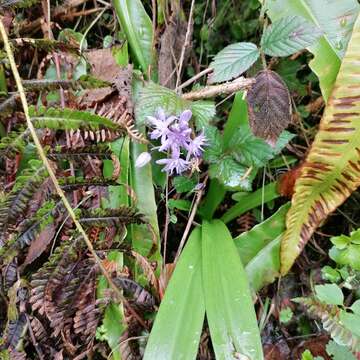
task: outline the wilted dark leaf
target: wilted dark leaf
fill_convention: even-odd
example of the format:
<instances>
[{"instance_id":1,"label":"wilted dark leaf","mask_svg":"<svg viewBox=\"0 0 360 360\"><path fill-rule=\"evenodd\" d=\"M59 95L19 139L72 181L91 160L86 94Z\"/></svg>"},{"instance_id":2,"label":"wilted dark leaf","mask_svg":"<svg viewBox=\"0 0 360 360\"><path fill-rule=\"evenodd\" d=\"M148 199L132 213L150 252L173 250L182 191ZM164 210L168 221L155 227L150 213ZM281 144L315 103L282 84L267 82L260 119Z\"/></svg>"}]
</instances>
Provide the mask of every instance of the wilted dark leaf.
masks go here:
<instances>
[{"instance_id":1,"label":"wilted dark leaf","mask_svg":"<svg viewBox=\"0 0 360 360\"><path fill-rule=\"evenodd\" d=\"M270 70L265 70L258 73L256 77L256 81L248 93L247 97L249 118L250 126L254 135L262 138L268 142L271 146L275 146L276 141L283 130L288 126L291 121L291 100L289 92L285 84L279 75Z\"/></svg>"}]
</instances>

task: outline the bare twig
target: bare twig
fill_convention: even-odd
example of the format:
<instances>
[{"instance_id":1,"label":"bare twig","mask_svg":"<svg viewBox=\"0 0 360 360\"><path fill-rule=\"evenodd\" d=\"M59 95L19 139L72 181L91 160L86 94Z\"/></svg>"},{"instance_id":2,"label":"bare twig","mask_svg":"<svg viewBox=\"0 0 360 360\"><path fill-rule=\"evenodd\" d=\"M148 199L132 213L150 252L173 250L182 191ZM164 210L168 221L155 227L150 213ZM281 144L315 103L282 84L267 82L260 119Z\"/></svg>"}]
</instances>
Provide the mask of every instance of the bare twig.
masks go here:
<instances>
[{"instance_id":1,"label":"bare twig","mask_svg":"<svg viewBox=\"0 0 360 360\"><path fill-rule=\"evenodd\" d=\"M194 220L197 210L198 206L200 202L207 182L208 176L206 176L205 180L204 180L202 189L200 189L197 193L195 202L190 215L185 229L178 248L174 261L174 264L176 264L184 246L188 235Z\"/></svg>"},{"instance_id":2,"label":"bare twig","mask_svg":"<svg viewBox=\"0 0 360 360\"><path fill-rule=\"evenodd\" d=\"M247 89L256 81L252 78L248 79L243 77L240 77L230 82L218 85L208 86L199 90L186 93L182 95L182 98L188 100L196 100L208 98L212 98L219 95L224 94L230 94L238 91Z\"/></svg>"},{"instance_id":3,"label":"bare twig","mask_svg":"<svg viewBox=\"0 0 360 360\"><path fill-rule=\"evenodd\" d=\"M192 0L190 10L187 28L184 45L183 45L180 57L179 64L179 69L176 84L176 92L178 89L178 87L180 83L181 74L183 66L183 64L185 56L186 49L189 45L190 36L191 32L192 21L194 9L195 0Z\"/></svg>"},{"instance_id":4,"label":"bare twig","mask_svg":"<svg viewBox=\"0 0 360 360\"><path fill-rule=\"evenodd\" d=\"M30 118L28 104L22 83L15 61L4 25L0 17L0 32L3 39L5 49L10 65L19 93L22 104L27 125L32 137L40 158L44 165L53 183L56 192L63 202L65 207L74 223L76 228L84 240L95 262L118 298L143 327L147 328L146 324L136 312L128 303L117 286L113 282L109 274L105 268L101 260L98 256L91 242L84 229L78 220L74 211L59 184L55 174L47 158Z\"/></svg>"},{"instance_id":5,"label":"bare twig","mask_svg":"<svg viewBox=\"0 0 360 360\"><path fill-rule=\"evenodd\" d=\"M206 68L206 69L200 72L188 80L186 81L178 87L178 90L180 90L186 87L194 82L203 76L207 74L213 70L212 68Z\"/></svg>"}]
</instances>

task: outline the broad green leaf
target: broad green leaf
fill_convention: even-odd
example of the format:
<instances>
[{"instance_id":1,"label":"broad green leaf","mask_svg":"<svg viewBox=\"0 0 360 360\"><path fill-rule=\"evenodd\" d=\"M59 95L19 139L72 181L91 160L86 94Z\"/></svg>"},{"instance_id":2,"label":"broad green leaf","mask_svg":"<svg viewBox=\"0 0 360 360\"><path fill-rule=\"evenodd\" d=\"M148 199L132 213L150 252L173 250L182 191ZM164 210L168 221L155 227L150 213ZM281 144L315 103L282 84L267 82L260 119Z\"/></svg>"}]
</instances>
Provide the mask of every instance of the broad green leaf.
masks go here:
<instances>
[{"instance_id":1,"label":"broad green leaf","mask_svg":"<svg viewBox=\"0 0 360 360\"><path fill-rule=\"evenodd\" d=\"M339 286L335 284L326 284L324 285L317 285L313 288L315 288L315 292L318 299L323 302L330 305L342 305L344 300L344 296Z\"/></svg>"},{"instance_id":2,"label":"broad green leaf","mask_svg":"<svg viewBox=\"0 0 360 360\"><path fill-rule=\"evenodd\" d=\"M360 300L356 300L351 306L350 309L355 313L359 315L360 315Z\"/></svg>"},{"instance_id":3,"label":"broad green leaf","mask_svg":"<svg viewBox=\"0 0 360 360\"><path fill-rule=\"evenodd\" d=\"M152 41L153 33L151 20L145 10L141 0L114 0L115 11L121 26L126 35L126 36L136 60L144 73L147 73L149 67L154 61L153 57L154 52L152 48Z\"/></svg>"},{"instance_id":4,"label":"broad green leaf","mask_svg":"<svg viewBox=\"0 0 360 360\"><path fill-rule=\"evenodd\" d=\"M277 187L276 183L270 183L259 189L253 192L247 193L242 193L241 197L237 198L236 194L234 194L235 198L234 199L239 202L234 205L228 210L224 214L221 219L223 222L227 223L239 216L250 210L259 206L263 203L266 203L279 197L280 196L277 191Z\"/></svg>"},{"instance_id":5,"label":"broad green leaf","mask_svg":"<svg viewBox=\"0 0 360 360\"><path fill-rule=\"evenodd\" d=\"M202 284L202 267L201 232L200 228L195 228L191 234L185 247L181 255L168 285L152 328L143 359L148 360L160 359L165 360L189 360L196 359L204 319L205 311L204 298Z\"/></svg>"},{"instance_id":6,"label":"broad green leaf","mask_svg":"<svg viewBox=\"0 0 360 360\"><path fill-rule=\"evenodd\" d=\"M140 89L135 105L135 112L137 124L140 125L146 124L146 120L147 116L153 116L159 108L163 108L167 115L179 115L183 110L190 109L193 113L193 118L198 130L200 130L206 127L215 114L215 104L211 101L205 101L201 100L193 102L184 99L179 96L173 91L167 88L151 82L147 84L147 85Z\"/></svg>"},{"instance_id":7,"label":"broad green leaf","mask_svg":"<svg viewBox=\"0 0 360 360\"><path fill-rule=\"evenodd\" d=\"M343 0L339 1L317 0L258 0L264 5L271 20L274 22L284 17L297 15L306 19L321 30L324 34L318 41L308 48L314 54L314 58L309 64L311 68L319 78L321 90L325 100L327 101L332 90L343 57L350 37L353 26L359 11L359 6L356 0Z\"/></svg>"},{"instance_id":8,"label":"broad green leaf","mask_svg":"<svg viewBox=\"0 0 360 360\"><path fill-rule=\"evenodd\" d=\"M287 229L282 240L281 261L283 274L287 273L295 260L302 250L316 228L326 219L327 215L333 211L348 198L353 191L360 185L360 172L359 161L360 139L360 101L358 89L360 85L360 77L354 75L358 70L358 62L360 58L360 17L354 25L354 29L346 55L341 66L334 90L321 120L320 129L316 136L308 155L295 184L294 194L292 200L292 206L287 216Z\"/></svg>"},{"instance_id":9,"label":"broad green leaf","mask_svg":"<svg viewBox=\"0 0 360 360\"><path fill-rule=\"evenodd\" d=\"M305 19L298 16L287 16L275 21L265 30L261 39L261 46L265 54L272 56L288 56L313 44L318 39L321 34L320 30Z\"/></svg>"},{"instance_id":10,"label":"broad green leaf","mask_svg":"<svg viewBox=\"0 0 360 360\"><path fill-rule=\"evenodd\" d=\"M204 222L202 227L203 285L206 313L211 335L212 342L217 359L235 359L240 357L263 360L261 341L247 277L229 231L221 221L216 220L211 222Z\"/></svg>"},{"instance_id":11,"label":"broad green leaf","mask_svg":"<svg viewBox=\"0 0 360 360\"><path fill-rule=\"evenodd\" d=\"M222 82L227 81L239 76L243 73L255 63L259 56L259 51L256 45L252 43L246 42L241 42L239 43L232 44L226 47L222 50L215 56L213 61L209 66L214 69L213 73L209 78L210 83Z\"/></svg>"},{"instance_id":12,"label":"broad green leaf","mask_svg":"<svg viewBox=\"0 0 360 360\"><path fill-rule=\"evenodd\" d=\"M360 338L360 315L358 314L354 314L344 311L346 310L341 310L340 313L340 319L343 325L355 335Z\"/></svg>"},{"instance_id":13,"label":"broad green leaf","mask_svg":"<svg viewBox=\"0 0 360 360\"><path fill-rule=\"evenodd\" d=\"M330 340L326 347L326 350L329 355L332 355L334 360L357 360L356 358L351 352L348 348L348 347L337 344L334 340Z\"/></svg>"},{"instance_id":14,"label":"broad green leaf","mask_svg":"<svg viewBox=\"0 0 360 360\"><path fill-rule=\"evenodd\" d=\"M339 236L338 236L330 238L330 240L338 249L342 249L347 248L345 247L351 243L351 237L345 236L346 235L341 235Z\"/></svg>"},{"instance_id":15,"label":"broad green leaf","mask_svg":"<svg viewBox=\"0 0 360 360\"><path fill-rule=\"evenodd\" d=\"M285 229L285 220L286 214L291 204L285 204L275 213L270 217L261 223L255 226L250 230L234 238L234 242L239 252L242 263L246 266L263 248L273 240L283 233Z\"/></svg>"},{"instance_id":16,"label":"broad green leaf","mask_svg":"<svg viewBox=\"0 0 360 360\"><path fill-rule=\"evenodd\" d=\"M326 265L321 270L322 278L325 280L335 283L339 282L341 280L341 276L338 270Z\"/></svg>"},{"instance_id":17,"label":"broad green leaf","mask_svg":"<svg viewBox=\"0 0 360 360\"><path fill-rule=\"evenodd\" d=\"M280 276L280 243L282 235L280 235L269 243L256 254L245 267L251 287L254 291L259 291L265 286L274 282L276 278Z\"/></svg>"},{"instance_id":18,"label":"broad green leaf","mask_svg":"<svg viewBox=\"0 0 360 360\"><path fill-rule=\"evenodd\" d=\"M360 270L360 245L349 244L346 248L342 249L340 249L336 247L335 246L330 249L329 254L330 258L340 265L348 265L354 269L355 270Z\"/></svg>"}]
</instances>

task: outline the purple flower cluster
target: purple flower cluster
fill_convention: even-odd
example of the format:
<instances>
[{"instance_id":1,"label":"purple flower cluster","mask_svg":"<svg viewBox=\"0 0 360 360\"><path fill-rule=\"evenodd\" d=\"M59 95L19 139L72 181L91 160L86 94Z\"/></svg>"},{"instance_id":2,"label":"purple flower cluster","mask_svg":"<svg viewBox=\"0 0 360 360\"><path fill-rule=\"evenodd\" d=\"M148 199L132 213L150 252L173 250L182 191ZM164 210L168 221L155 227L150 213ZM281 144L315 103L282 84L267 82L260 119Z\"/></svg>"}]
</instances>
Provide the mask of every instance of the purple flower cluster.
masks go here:
<instances>
[{"instance_id":1,"label":"purple flower cluster","mask_svg":"<svg viewBox=\"0 0 360 360\"><path fill-rule=\"evenodd\" d=\"M167 117L163 109L159 109L156 116L148 116L148 123L152 130L148 133L152 140L160 139L160 146L153 148L159 151L168 154L167 158L161 159L156 161L157 164L164 165L163 171L171 175L175 172L176 174L180 174L189 169L192 163L202 157L203 148L206 144L206 139L203 132L193 138L192 133L192 129L188 125L193 113L189 110L185 110L179 117L171 116ZM136 162L136 166L140 167L146 164L150 159L150 154L146 153L141 153Z\"/></svg>"}]
</instances>

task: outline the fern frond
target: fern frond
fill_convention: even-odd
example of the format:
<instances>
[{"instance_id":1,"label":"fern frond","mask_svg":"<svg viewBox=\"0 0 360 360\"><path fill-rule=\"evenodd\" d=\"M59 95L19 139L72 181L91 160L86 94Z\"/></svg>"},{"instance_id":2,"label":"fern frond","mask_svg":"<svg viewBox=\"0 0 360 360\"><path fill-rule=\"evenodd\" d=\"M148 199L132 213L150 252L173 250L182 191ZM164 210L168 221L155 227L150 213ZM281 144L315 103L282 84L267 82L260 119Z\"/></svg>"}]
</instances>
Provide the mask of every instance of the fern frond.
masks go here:
<instances>
[{"instance_id":1,"label":"fern frond","mask_svg":"<svg viewBox=\"0 0 360 360\"><path fill-rule=\"evenodd\" d=\"M37 3L41 1L39 0L4 0L0 5L0 9L3 8L3 9L12 8L28 8L33 6Z\"/></svg>"},{"instance_id":2,"label":"fern frond","mask_svg":"<svg viewBox=\"0 0 360 360\"><path fill-rule=\"evenodd\" d=\"M59 179L59 183L62 189L66 191L70 191L81 187L98 186L117 186L119 185L115 180L102 178L96 178L88 179L80 178L69 177L65 178Z\"/></svg>"},{"instance_id":3,"label":"fern frond","mask_svg":"<svg viewBox=\"0 0 360 360\"><path fill-rule=\"evenodd\" d=\"M100 80L88 75L82 76L77 80L48 80L44 79L40 80L23 80L23 85L27 91L53 91L61 88L65 90L68 89L77 90L86 89L90 89L106 87L110 87L111 85L110 83Z\"/></svg>"},{"instance_id":4,"label":"fern frond","mask_svg":"<svg viewBox=\"0 0 360 360\"><path fill-rule=\"evenodd\" d=\"M145 311L151 309L155 304L155 300L153 296L149 292L136 282L130 279L123 277L117 277L113 279L114 284L120 288L123 289L126 295L131 297L133 304Z\"/></svg>"},{"instance_id":5,"label":"fern frond","mask_svg":"<svg viewBox=\"0 0 360 360\"><path fill-rule=\"evenodd\" d=\"M0 119L3 119L7 117L13 113L17 106L17 103L20 98L18 93L14 93L16 94L13 94L9 97L0 103Z\"/></svg>"},{"instance_id":6,"label":"fern frond","mask_svg":"<svg viewBox=\"0 0 360 360\"><path fill-rule=\"evenodd\" d=\"M122 225L135 224L141 224L145 223L144 219L142 214L137 213L135 209L128 207L122 207L118 209L105 209L87 210L83 210L81 217L79 220L82 225L88 226L103 227L114 226L118 227Z\"/></svg>"},{"instance_id":7,"label":"fern frond","mask_svg":"<svg viewBox=\"0 0 360 360\"><path fill-rule=\"evenodd\" d=\"M13 131L11 132L6 136L0 139L0 156L11 156L15 154L23 151L25 147L28 142L29 133L28 129L24 130L19 129L21 130L17 131Z\"/></svg>"},{"instance_id":8,"label":"fern frond","mask_svg":"<svg viewBox=\"0 0 360 360\"><path fill-rule=\"evenodd\" d=\"M57 130L75 130L79 129L88 130L114 130L125 135L126 131L123 125L114 122L103 116L100 116L96 114L84 111L74 110L67 108L63 109L55 108L51 108L47 109L43 107L36 108L32 106L29 110L31 120L36 128L47 128Z\"/></svg>"},{"instance_id":9,"label":"fern frond","mask_svg":"<svg viewBox=\"0 0 360 360\"><path fill-rule=\"evenodd\" d=\"M24 214L29 202L33 195L38 189L41 183L42 183L48 174L42 164L32 162L33 166L29 169L25 169L21 175L17 177L16 182L12 191L0 204L0 229L4 229L9 224L14 224L19 221Z\"/></svg>"},{"instance_id":10,"label":"fern frond","mask_svg":"<svg viewBox=\"0 0 360 360\"><path fill-rule=\"evenodd\" d=\"M351 351L356 352L360 351L360 338L353 333L342 325L339 314L340 314L338 306L325 304L316 300L315 298L309 298L300 298L296 299L296 302L300 303L308 309L309 313L321 319L322 324L324 328L332 337L338 344L343 345L348 347Z\"/></svg>"},{"instance_id":11,"label":"fern frond","mask_svg":"<svg viewBox=\"0 0 360 360\"><path fill-rule=\"evenodd\" d=\"M74 54L79 55L79 48L70 43L66 43L61 41L41 38L43 39L23 38L17 38L10 40L12 46L13 45L15 50L19 51L20 48L24 46L31 46L31 47L46 51L46 52L50 53L54 51L69 52ZM30 0L28 1L34 1Z\"/></svg>"},{"instance_id":12,"label":"fern frond","mask_svg":"<svg viewBox=\"0 0 360 360\"><path fill-rule=\"evenodd\" d=\"M126 129L128 136L135 141L146 144L149 143L145 136L136 129L133 119L127 111L123 112L120 111L123 105L119 102L118 105L114 106L107 110L105 104L97 113L100 115L112 119L112 121L122 126Z\"/></svg>"},{"instance_id":13,"label":"fern frond","mask_svg":"<svg viewBox=\"0 0 360 360\"><path fill-rule=\"evenodd\" d=\"M10 320L9 320L6 331L5 339L5 347L13 349L15 349L18 345L26 330L26 328L27 322L25 313L21 313L16 319Z\"/></svg>"},{"instance_id":14,"label":"fern frond","mask_svg":"<svg viewBox=\"0 0 360 360\"><path fill-rule=\"evenodd\" d=\"M308 241L315 230L327 217L333 211L347 199L360 185L360 98L359 94L360 84L360 76L354 76L358 71L358 64L360 60L360 17L358 17L354 26L352 36L338 74L331 97L330 97L320 124L320 129L316 136L305 162L300 171L300 175L295 184L295 190L290 210L287 215L286 228L281 244L281 273L286 274Z\"/></svg>"},{"instance_id":15,"label":"fern frond","mask_svg":"<svg viewBox=\"0 0 360 360\"><path fill-rule=\"evenodd\" d=\"M75 160L80 159L86 158L87 156L100 158L103 159L107 159L111 158L112 151L107 144L103 144L99 143L100 144L86 146L79 149L76 149L64 147L60 149L51 149L49 153L47 154L48 158L52 159L57 160L61 158L70 158Z\"/></svg>"}]
</instances>

